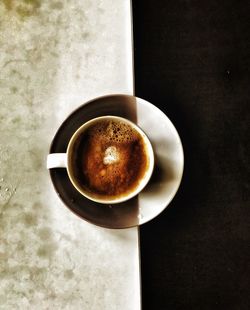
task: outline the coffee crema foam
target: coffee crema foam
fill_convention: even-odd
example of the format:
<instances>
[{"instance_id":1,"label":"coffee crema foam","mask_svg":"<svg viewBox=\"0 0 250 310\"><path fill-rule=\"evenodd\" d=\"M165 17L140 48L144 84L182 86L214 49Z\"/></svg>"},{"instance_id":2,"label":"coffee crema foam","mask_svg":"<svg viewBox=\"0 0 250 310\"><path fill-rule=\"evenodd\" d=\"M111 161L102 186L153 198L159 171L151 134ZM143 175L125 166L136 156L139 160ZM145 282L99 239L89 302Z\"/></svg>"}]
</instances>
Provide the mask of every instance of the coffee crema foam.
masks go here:
<instances>
[{"instance_id":1,"label":"coffee crema foam","mask_svg":"<svg viewBox=\"0 0 250 310\"><path fill-rule=\"evenodd\" d=\"M121 196L126 195L135 188L143 177L149 163L145 148L144 141L140 134L130 125L119 120L101 120L93 124L84 132L80 138L79 145L75 153L77 154L74 166L75 174L81 187L91 193L102 198L117 198Z\"/></svg>"}]
</instances>

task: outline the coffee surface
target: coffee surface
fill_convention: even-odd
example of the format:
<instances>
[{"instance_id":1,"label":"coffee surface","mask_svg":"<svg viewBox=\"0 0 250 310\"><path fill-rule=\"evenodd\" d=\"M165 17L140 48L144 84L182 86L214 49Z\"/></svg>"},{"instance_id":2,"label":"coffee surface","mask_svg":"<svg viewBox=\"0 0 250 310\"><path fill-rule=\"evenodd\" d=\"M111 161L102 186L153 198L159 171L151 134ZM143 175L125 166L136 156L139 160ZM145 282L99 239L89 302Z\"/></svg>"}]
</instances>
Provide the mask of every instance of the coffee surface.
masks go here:
<instances>
[{"instance_id":1,"label":"coffee surface","mask_svg":"<svg viewBox=\"0 0 250 310\"><path fill-rule=\"evenodd\" d=\"M79 183L83 189L88 191L92 194L105 198L118 197L125 195L134 190L143 176L148 166L148 159L145 148L144 141L140 134L132 127L128 124L124 123L119 120L101 120L92 125L84 132L80 138L79 144L76 151L77 154L74 166L75 174Z\"/></svg>"}]
</instances>

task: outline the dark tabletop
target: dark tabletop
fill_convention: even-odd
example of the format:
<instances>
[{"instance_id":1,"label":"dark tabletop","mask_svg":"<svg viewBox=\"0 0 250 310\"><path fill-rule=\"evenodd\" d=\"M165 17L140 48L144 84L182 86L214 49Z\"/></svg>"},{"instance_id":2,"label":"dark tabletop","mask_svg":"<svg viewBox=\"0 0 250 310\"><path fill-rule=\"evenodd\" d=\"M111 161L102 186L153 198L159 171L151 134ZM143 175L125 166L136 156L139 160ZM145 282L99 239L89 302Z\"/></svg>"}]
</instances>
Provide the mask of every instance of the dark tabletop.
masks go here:
<instances>
[{"instance_id":1,"label":"dark tabletop","mask_svg":"<svg viewBox=\"0 0 250 310\"><path fill-rule=\"evenodd\" d=\"M249 121L250 117L250 1L223 1L173 0L159 1L149 0L139 1L133 0L135 60L135 94L150 101L163 110L174 123L182 139L185 153L185 169L183 181L179 191L170 205L159 217L141 227L142 300L144 309L188 309L218 309L237 310L250 309L250 201L249 197L250 179Z\"/></svg>"}]
</instances>

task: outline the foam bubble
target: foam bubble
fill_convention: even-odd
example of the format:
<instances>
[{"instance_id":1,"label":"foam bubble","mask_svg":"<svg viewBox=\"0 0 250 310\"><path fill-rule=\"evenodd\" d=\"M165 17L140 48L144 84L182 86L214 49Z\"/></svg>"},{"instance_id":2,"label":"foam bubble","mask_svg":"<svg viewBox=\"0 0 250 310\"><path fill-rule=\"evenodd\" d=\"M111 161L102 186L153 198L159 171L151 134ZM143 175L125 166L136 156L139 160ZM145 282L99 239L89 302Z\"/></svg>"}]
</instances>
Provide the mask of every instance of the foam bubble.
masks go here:
<instances>
[{"instance_id":1,"label":"foam bubble","mask_svg":"<svg viewBox=\"0 0 250 310\"><path fill-rule=\"evenodd\" d=\"M104 142L114 142L119 143L126 142L132 142L138 139L138 134L136 130L135 130L128 124L119 121L110 120L106 121L100 122L94 125L94 128L92 128L92 135L95 136L97 135L100 140Z\"/></svg>"}]
</instances>

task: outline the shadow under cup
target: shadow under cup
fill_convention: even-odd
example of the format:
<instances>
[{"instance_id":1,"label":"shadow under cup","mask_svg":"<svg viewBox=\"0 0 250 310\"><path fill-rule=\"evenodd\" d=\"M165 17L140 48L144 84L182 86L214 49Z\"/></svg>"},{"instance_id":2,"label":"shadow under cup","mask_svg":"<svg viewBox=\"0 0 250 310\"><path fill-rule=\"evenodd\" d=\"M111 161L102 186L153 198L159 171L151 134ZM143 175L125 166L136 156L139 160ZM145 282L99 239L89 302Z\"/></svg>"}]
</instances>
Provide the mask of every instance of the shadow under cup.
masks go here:
<instances>
[{"instance_id":1,"label":"shadow under cup","mask_svg":"<svg viewBox=\"0 0 250 310\"><path fill-rule=\"evenodd\" d=\"M70 141L67 150L67 168L69 177L73 185L78 191L81 194L92 201L103 204L118 204L129 200L138 194L147 184L152 174L154 165L154 156L151 144L147 136L142 130L129 120L115 116L101 116L93 119L84 124L75 132Z\"/></svg>"}]
</instances>

